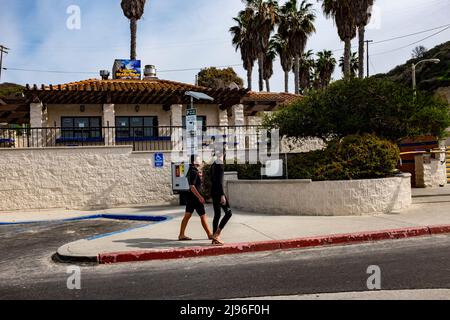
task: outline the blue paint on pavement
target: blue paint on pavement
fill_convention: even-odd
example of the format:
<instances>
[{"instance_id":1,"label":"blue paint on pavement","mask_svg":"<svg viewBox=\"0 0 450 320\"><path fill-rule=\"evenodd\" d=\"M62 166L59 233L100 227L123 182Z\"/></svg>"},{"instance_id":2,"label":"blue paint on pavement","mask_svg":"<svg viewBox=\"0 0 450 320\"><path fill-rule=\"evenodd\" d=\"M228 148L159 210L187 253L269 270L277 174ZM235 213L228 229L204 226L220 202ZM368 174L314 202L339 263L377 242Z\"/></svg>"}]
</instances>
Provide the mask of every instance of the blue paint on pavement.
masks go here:
<instances>
[{"instance_id":1,"label":"blue paint on pavement","mask_svg":"<svg viewBox=\"0 0 450 320\"><path fill-rule=\"evenodd\" d=\"M123 233L134 230L142 228L156 225L161 223L171 221L169 220L174 219L171 217L164 217L164 219L159 221L155 221L155 223L154 224L146 225L141 226L127 229L117 231L105 234L95 236L85 239L89 241L90 241L111 236Z\"/></svg>"},{"instance_id":2,"label":"blue paint on pavement","mask_svg":"<svg viewBox=\"0 0 450 320\"><path fill-rule=\"evenodd\" d=\"M88 220L95 219L104 219L121 220L138 221L142 221L161 222L165 221L169 218L165 216L154 216L132 215L125 215L103 214L98 214L92 215L57 220L59 219L52 220L32 221L10 222L0 222L0 225L11 225L32 224L36 224L58 222L68 222Z\"/></svg>"}]
</instances>

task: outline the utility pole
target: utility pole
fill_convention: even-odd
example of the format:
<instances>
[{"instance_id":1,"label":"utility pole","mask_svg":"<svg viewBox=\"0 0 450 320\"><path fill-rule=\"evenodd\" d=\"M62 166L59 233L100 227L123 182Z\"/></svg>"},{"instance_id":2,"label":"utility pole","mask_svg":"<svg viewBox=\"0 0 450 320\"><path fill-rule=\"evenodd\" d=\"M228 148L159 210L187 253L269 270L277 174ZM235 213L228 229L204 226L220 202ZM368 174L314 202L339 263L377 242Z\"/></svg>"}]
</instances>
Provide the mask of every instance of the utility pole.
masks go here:
<instances>
[{"instance_id":1,"label":"utility pole","mask_svg":"<svg viewBox=\"0 0 450 320\"><path fill-rule=\"evenodd\" d=\"M3 67L3 54L8 54L8 50L10 50L10 49L5 47L2 45L0 45L0 80L1 82L1 78Z\"/></svg>"},{"instance_id":2,"label":"utility pole","mask_svg":"<svg viewBox=\"0 0 450 320\"><path fill-rule=\"evenodd\" d=\"M365 40L366 44L366 52L367 56L366 58L367 62L366 60L367 66L367 76L368 78L370 74L369 69L369 43L371 43L374 41L372 40Z\"/></svg>"}]
</instances>

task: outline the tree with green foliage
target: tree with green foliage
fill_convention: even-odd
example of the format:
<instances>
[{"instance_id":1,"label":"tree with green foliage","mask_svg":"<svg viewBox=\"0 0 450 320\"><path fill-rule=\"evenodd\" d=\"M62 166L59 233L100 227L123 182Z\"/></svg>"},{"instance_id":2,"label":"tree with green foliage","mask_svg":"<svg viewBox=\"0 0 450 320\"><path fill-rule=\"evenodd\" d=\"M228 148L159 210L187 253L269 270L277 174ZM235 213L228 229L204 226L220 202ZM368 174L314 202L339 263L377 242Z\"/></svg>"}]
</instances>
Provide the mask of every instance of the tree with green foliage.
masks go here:
<instances>
[{"instance_id":1,"label":"tree with green foliage","mask_svg":"<svg viewBox=\"0 0 450 320\"><path fill-rule=\"evenodd\" d=\"M349 74L348 76L352 78L356 76L358 72L359 68L359 59L356 52L352 52L350 56L350 69ZM340 59L339 63L339 67L341 68L343 73L345 74L345 65L344 61L345 57L343 55Z\"/></svg>"},{"instance_id":2,"label":"tree with green foliage","mask_svg":"<svg viewBox=\"0 0 450 320\"><path fill-rule=\"evenodd\" d=\"M250 40L256 48L257 52L257 57L259 69L259 91L263 91L264 87L264 62L265 56L268 51L271 34L278 22L278 2L274 0L242 0L246 5L245 12L251 13L249 16L249 26L251 34L251 38Z\"/></svg>"},{"instance_id":3,"label":"tree with green foliage","mask_svg":"<svg viewBox=\"0 0 450 320\"><path fill-rule=\"evenodd\" d=\"M130 31L131 35L130 46L130 59L135 60L137 55L136 53L137 25L137 21L141 19L144 13L145 5L147 0L121 0L121 7L125 16L130 20Z\"/></svg>"},{"instance_id":4,"label":"tree with green foliage","mask_svg":"<svg viewBox=\"0 0 450 320\"><path fill-rule=\"evenodd\" d=\"M375 0L355 0L353 6L355 22L358 28L358 60L359 64L358 68L359 74L359 78L364 78L364 71L365 65L364 67L365 57L365 35L366 27L370 20L372 12L372 8L374 4Z\"/></svg>"},{"instance_id":5,"label":"tree with green foliage","mask_svg":"<svg viewBox=\"0 0 450 320\"><path fill-rule=\"evenodd\" d=\"M356 23L356 19L354 11L354 0L319 0L322 1L322 8L324 13L327 18L332 18L336 25L339 37L345 44L343 63L344 77L349 77L351 71L350 67L351 51L351 40L356 37L357 27Z\"/></svg>"},{"instance_id":6,"label":"tree with green foliage","mask_svg":"<svg viewBox=\"0 0 450 320\"><path fill-rule=\"evenodd\" d=\"M223 69L219 69L215 67L210 67L201 70L198 74L198 85L201 86L217 89L222 88L227 88L235 84L241 88L243 87L243 81L231 67Z\"/></svg>"},{"instance_id":7,"label":"tree with green foliage","mask_svg":"<svg viewBox=\"0 0 450 320\"><path fill-rule=\"evenodd\" d=\"M450 116L447 102L438 99L424 92L419 91L416 99L414 101L412 89L391 81L372 78L361 79L353 78L334 82L325 90L311 92L307 97L277 111L271 116L265 119L266 126L279 128L282 136L301 138L321 138L325 141L350 135L361 134L372 134L396 142L408 137L414 137L422 135L432 135L438 137L446 137L446 130L450 125Z\"/></svg>"},{"instance_id":8,"label":"tree with green foliage","mask_svg":"<svg viewBox=\"0 0 450 320\"><path fill-rule=\"evenodd\" d=\"M277 33L271 40L271 47L275 50L277 54L280 58L280 63L284 72L284 76L285 92L288 93L289 91L289 74L293 66L293 60L292 53L289 47L289 39Z\"/></svg>"},{"instance_id":9,"label":"tree with green foliage","mask_svg":"<svg viewBox=\"0 0 450 320\"><path fill-rule=\"evenodd\" d=\"M271 43L267 52L264 58L263 78L265 82L266 86L266 91L270 93L270 79L273 75L274 72L273 67L273 63L277 55L275 47L274 48L273 43L271 40Z\"/></svg>"},{"instance_id":10,"label":"tree with green foliage","mask_svg":"<svg viewBox=\"0 0 450 320\"><path fill-rule=\"evenodd\" d=\"M288 40L290 49L294 58L295 91L296 95L300 93L300 59L305 50L308 39L316 30L314 25L316 17L313 7L313 5L306 0L300 2L296 0L288 0L280 10L280 14L282 17L279 24L278 33Z\"/></svg>"},{"instance_id":11,"label":"tree with green foliage","mask_svg":"<svg viewBox=\"0 0 450 320\"><path fill-rule=\"evenodd\" d=\"M300 55L299 62L299 75L298 79L299 83L299 94L306 94L312 87L314 79L315 63L312 50L308 50ZM295 74L295 69L293 71Z\"/></svg>"},{"instance_id":12,"label":"tree with green foliage","mask_svg":"<svg viewBox=\"0 0 450 320\"><path fill-rule=\"evenodd\" d=\"M328 50L324 50L317 53L317 60L315 64L315 72L316 78L314 87L317 89L321 89L325 88L330 84L333 73L334 73L337 62L333 55L332 51Z\"/></svg>"},{"instance_id":13,"label":"tree with green foliage","mask_svg":"<svg viewBox=\"0 0 450 320\"><path fill-rule=\"evenodd\" d=\"M253 72L254 64L257 59L258 53L256 45L256 38L253 32L252 26L254 13L251 8L247 8L239 12L237 17L234 17L233 20L235 21L236 25L230 28L229 30L233 37L232 39L232 43L235 47L237 52L238 49L241 55L241 59L243 63L243 67L247 72L247 87L251 92L252 88L252 76Z\"/></svg>"}]
</instances>

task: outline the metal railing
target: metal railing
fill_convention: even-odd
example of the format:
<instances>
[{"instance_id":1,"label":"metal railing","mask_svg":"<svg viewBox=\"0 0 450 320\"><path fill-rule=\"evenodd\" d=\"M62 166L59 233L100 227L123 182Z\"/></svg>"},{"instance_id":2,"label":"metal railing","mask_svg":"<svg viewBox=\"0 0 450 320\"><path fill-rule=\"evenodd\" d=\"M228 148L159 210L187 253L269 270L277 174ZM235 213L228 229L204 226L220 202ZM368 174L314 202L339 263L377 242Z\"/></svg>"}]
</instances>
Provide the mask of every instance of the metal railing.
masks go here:
<instances>
[{"instance_id":1,"label":"metal railing","mask_svg":"<svg viewBox=\"0 0 450 320\"><path fill-rule=\"evenodd\" d=\"M12 127L0 128L0 148L41 148L64 147L107 146L115 146L128 145L132 146L134 151L167 151L176 149L181 151L186 148L186 140L189 134L184 127L176 126L113 127L58 127L35 128L23 127ZM214 143L221 143L245 149L257 149L262 139L260 126L204 126L197 129L198 147L205 147Z\"/></svg>"}]
</instances>

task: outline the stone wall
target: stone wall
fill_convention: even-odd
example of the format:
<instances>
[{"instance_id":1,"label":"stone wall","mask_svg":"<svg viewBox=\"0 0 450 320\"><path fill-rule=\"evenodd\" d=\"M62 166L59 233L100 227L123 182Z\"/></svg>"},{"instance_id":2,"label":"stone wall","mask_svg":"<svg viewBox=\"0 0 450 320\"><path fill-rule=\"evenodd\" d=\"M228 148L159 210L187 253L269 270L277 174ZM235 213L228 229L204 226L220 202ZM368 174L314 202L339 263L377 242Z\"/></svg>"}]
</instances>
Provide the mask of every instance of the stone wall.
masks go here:
<instances>
[{"instance_id":1,"label":"stone wall","mask_svg":"<svg viewBox=\"0 0 450 320\"><path fill-rule=\"evenodd\" d=\"M327 147L325 143L324 143L322 139L316 138L298 139L294 138L290 138L284 137L281 141L281 152L285 153L303 153L317 150L321 150Z\"/></svg>"},{"instance_id":2,"label":"stone wall","mask_svg":"<svg viewBox=\"0 0 450 320\"><path fill-rule=\"evenodd\" d=\"M360 215L365 215L395 212L406 208L412 204L410 174L404 174L397 177L383 179L311 182L310 180L259 180L253 181L247 180L227 181L228 195L232 206L239 209L261 213L275 214L327 216Z\"/></svg>"},{"instance_id":3,"label":"stone wall","mask_svg":"<svg viewBox=\"0 0 450 320\"><path fill-rule=\"evenodd\" d=\"M135 153L130 146L124 147L94 147L72 148L34 149L0 149L0 210L41 209L55 208L74 209L88 209L114 207L169 204L177 202L177 197L171 193L171 179L170 154L165 154L165 167L160 169L154 167L154 154L149 152Z\"/></svg>"},{"instance_id":4,"label":"stone wall","mask_svg":"<svg viewBox=\"0 0 450 320\"><path fill-rule=\"evenodd\" d=\"M443 187L447 184L446 159L446 155L444 150L442 153L438 153L434 154L435 158L433 158L431 154L419 155L415 155L415 175L416 187L420 188Z\"/></svg>"}]
</instances>

